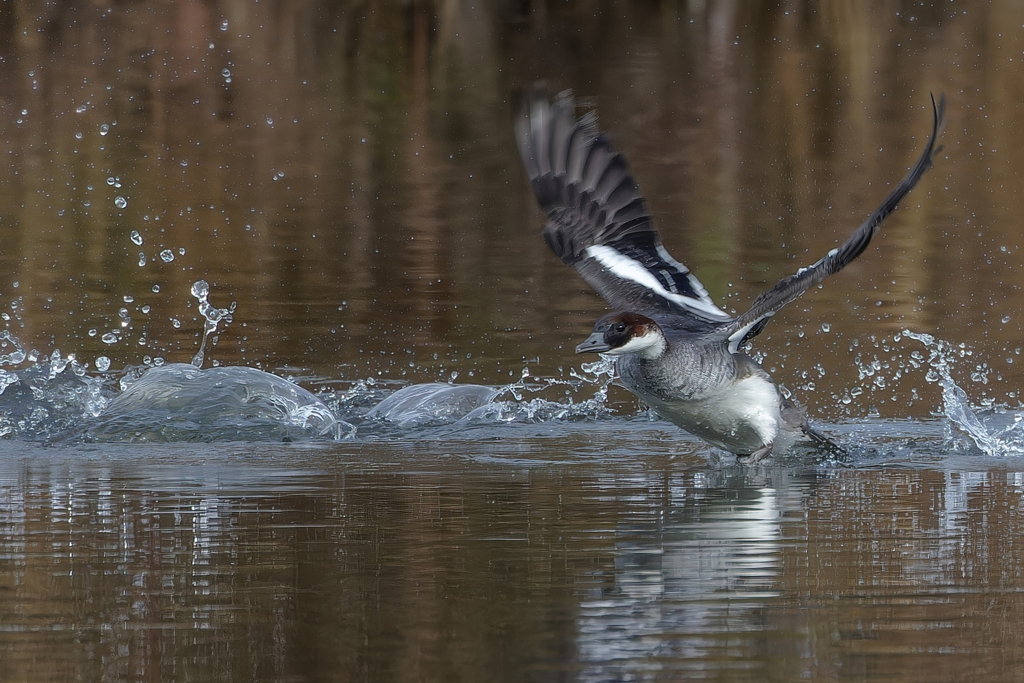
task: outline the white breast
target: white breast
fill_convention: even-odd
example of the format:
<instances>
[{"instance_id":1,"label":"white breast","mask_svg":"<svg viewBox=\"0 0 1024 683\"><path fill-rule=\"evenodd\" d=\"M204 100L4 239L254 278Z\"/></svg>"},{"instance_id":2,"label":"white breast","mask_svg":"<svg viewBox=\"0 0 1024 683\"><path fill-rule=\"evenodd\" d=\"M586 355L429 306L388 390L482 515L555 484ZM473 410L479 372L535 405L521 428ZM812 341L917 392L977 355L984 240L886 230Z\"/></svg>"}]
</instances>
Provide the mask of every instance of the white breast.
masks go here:
<instances>
[{"instance_id":1,"label":"white breast","mask_svg":"<svg viewBox=\"0 0 1024 683\"><path fill-rule=\"evenodd\" d=\"M693 401L664 401L652 396L641 395L659 415L709 442L735 453L750 453L763 446L774 442L782 427L781 401L776 387L767 377L755 374L725 386L707 398Z\"/></svg>"}]
</instances>

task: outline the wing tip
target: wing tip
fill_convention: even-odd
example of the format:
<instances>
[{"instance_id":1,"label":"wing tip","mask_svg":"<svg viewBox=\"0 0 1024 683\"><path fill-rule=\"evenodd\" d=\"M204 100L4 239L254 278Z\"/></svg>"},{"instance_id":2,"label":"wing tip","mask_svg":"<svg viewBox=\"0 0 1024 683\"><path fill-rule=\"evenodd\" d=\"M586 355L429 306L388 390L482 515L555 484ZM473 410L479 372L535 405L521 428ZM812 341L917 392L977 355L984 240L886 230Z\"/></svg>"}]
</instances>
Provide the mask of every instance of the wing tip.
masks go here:
<instances>
[{"instance_id":1,"label":"wing tip","mask_svg":"<svg viewBox=\"0 0 1024 683\"><path fill-rule=\"evenodd\" d=\"M773 314L803 294L809 288L841 270L863 252L882 223L896 208L903 198L932 166L934 158L943 148L935 143L946 126L946 97L941 91L937 96L930 92L933 118L931 132L927 144L915 163L888 196L846 240L839 248L831 250L828 254L810 267L802 268L794 275L782 279L774 286L757 297L748 311L738 317L729 336L730 350L737 349L761 332Z\"/></svg>"}]
</instances>

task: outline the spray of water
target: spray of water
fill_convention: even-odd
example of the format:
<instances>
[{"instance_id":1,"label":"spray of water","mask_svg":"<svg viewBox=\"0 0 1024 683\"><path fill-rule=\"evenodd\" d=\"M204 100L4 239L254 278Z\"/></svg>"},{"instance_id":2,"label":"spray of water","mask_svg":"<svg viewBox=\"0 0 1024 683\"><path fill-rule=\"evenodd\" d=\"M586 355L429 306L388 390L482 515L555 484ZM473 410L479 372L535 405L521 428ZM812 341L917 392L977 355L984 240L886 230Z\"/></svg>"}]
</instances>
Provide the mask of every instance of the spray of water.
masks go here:
<instances>
[{"instance_id":1,"label":"spray of water","mask_svg":"<svg viewBox=\"0 0 1024 683\"><path fill-rule=\"evenodd\" d=\"M226 325L231 322L237 303L233 301L227 309L216 308L208 300L210 289L208 283L201 279L192 285L191 292L198 300L200 314L205 318L203 337L200 347L191 362L194 367L201 368L205 357L205 348L207 340L217 329L222 320Z\"/></svg>"},{"instance_id":2,"label":"spray of water","mask_svg":"<svg viewBox=\"0 0 1024 683\"><path fill-rule=\"evenodd\" d=\"M9 365L13 366L18 365L26 360L26 354L19 340L11 334L9 330L5 329L0 332L0 366L5 365ZM17 374L0 368L0 394L2 394L7 387L17 382L19 378Z\"/></svg>"},{"instance_id":3,"label":"spray of water","mask_svg":"<svg viewBox=\"0 0 1024 683\"><path fill-rule=\"evenodd\" d=\"M1000 412L989 415L979 414L971 405L967 393L956 383L951 374L951 369L957 358L964 357L964 351L944 341L936 339L930 335L904 331L904 335L923 344L929 352L928 364L929 368L925 377L926 381L938 384L942 391L943 410L951 426L967 436L985 454L993 456L1019 455L1024 453L1024 415L1018 411Z\"/></svg>"}]
</instances>

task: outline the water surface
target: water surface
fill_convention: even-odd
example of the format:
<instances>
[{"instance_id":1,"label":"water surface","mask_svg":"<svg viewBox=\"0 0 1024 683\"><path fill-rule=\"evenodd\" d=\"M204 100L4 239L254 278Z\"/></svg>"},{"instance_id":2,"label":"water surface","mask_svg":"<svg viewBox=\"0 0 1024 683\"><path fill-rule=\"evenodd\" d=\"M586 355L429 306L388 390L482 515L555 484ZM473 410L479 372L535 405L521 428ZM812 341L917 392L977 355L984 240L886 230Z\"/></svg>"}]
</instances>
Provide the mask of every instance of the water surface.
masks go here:
<instances>
[{"instance_id":1,"label":"water surface","mask_svg":"<svg viewBox=\"0 0 1024 683\"><path fill-rule=\"evenodd\" d=\"M798 680L1016 680L1023 664L1020 531L1024 442L1021 429L1020 135L1024 9L1012 2L768 5L740 2L311 2L45 3L21 0L0 9L0 136L8 152L0 189L0 680ZM512 93L538 79L573 90L629 159L671 253L692 268L723 308L741 310L766 286L823 256L864 219L915 159L929 132L930 93L945 93L949 102L943 154L857 263L777 315L754 348L764 365L850 454L839 459L799 450L750 469L649 415L602 371L572 354L606 306L543 245L540 215L516 157L510 122ZM210 316L222 318L204 348L205 366L261 368L297 386L231 369L202 387L220 402L111 414L149 367L192 361ZM435 402L390 411L410 386Z\"/></svg>"}]
</instances>

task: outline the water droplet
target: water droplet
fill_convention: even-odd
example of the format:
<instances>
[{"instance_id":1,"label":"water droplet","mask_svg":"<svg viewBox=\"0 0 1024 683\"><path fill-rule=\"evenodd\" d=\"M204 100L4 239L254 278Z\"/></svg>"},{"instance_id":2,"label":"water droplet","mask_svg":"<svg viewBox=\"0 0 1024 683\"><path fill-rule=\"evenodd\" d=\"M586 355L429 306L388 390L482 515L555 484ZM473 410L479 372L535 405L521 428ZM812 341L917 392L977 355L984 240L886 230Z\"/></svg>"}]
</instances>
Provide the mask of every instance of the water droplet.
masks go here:
<instances>
[{"instance_id":1,"label":"water droplet","mask_svg":"<svg viewBox=\"0 0 1024 683\"><path fill-rule=\"evenodd\" d=\"M101 136L105 136L109 133L110 127L108 124L104 123L105 124L101 124L100 129L99 131Z\"/></svg>"},{"instance_id":2,"label":"water droplet","mask_svg":"<svg viewBox=\"0 0 1024 683\"><path fill-rule=\"evenodd\" d=\"M170 318L170 321L172 325L175 329L177 329L181 327L181 321L175 318Z\"/></svg>"},{"instance_id":3,"label":"water droplet","mask_svg":"<svg viewBox=\"0 0 1024 683\"><path fill-rule=\"evenodd\" d=\"M83 133L79 131L75 133L75 138L79 140L83 139Z\"/></svg>"},{"instance_id":4,"label":"water droplet","mask_svg":"<svg viewBox=\"0 0 1024 683\"><path fill-rule=\"evenodd\" d=\"M98 371L102 372L106 372L110 369L111 362L109 358L105 356L99 356L95 361L95 365Z\"/></svg>"},{"instance_id":5,"label":"water droplet","mask_svg":"<svg viewBox=\"0 0 1024 683\"><path fill-rule=\"evenodd\" d=\"M89 330L88 331L88 336L93 337L95 337L98 333L97 329L93 328Z\"/></svg>"},{"instance_id":6,"label":"water droplet","mask_svg":"<svg viewBox=\"0 0 1024 683\"><path fill-rule=\"evenodd\" d=\"M76 109L76 113L80 113L78 114L84 113L87 109L87 105L84 104L79 106Z\"/></svg>"},{"instance_id":7,"label":"water droplet","mask_svg":"<svg viewBox=\"0 0 1024 683\"><path fill-rule=\"evenodd\" d=\"M821 326L821 330L824 332L830 332L831 328L830 324L828 323L823 323Z\"/></svg>"},{"instance_id":8,"label":"water droplet","mask_svg":"<svg viewBox=\"0 0 1024 683\"><path fill-rule=\"evenodd\" d=\"M1010 322L1011 318L1011 316L1007 315L1002 317L1001 322L1005 324Z\"/></svg>"},{"instance_id":9,"label":"water droplet","mask_svg":"<svg viewBox=\"0 0 1024 683\"><path fill-rule=\"evenodd\" d=\"M180 256L184 256L186 254L186 250L184 247L180 247L178 250L178 252Z\"/></svg>"},{"instance_id":10,"label":"water droplet","mask_svg":"<svg viewBox=\"0 0 1024 683\"><path fill-rule=\"evenodd\" d=\"M124 295L122 300L126 303L131 303L134 301L134 297L131 295Z\"/></svg>"},{"instance_id":11,"label":"water droplet","mask_svg":"<svg viewBox=\"0 0 1024 683\"><path fill-rule=\"evenodd\" d=\"M111 332L107 332L100 338L103 342L109 345L119 342L119 337L115 333Z\"/></svg>"},{"instance_id":12,"label":"water droplet","mask_svg":"<svg viewBox=\"0 0 1024 683\"><path fill-rule=\"evenodd\" d=\"M130 238L133 243L138 246L142 245L144 241L140 233L136 230L132 230L130 234Z\"/></svg>"},{"instance_id":13,"label":"water droplet","mask_svg":"<svg viewBox=\"0 0 1024 683\"><path fill-rule=\"evenodd\" d=\"M227 78L225 79L230 78L232 74L231 73L230 69L226 68L224 68L221 73L222 77Z\"/></svg>"},{"instance_id":14,"label":"water droplet","mask_svg":"<svg viewBox=\"0 0 1024 683\"><path fill-rule=\"evenodd\" d=\"M106 182L108 186L112 186L117 182L115 177L111 176L106 179Z\"/></svg>"},{"instance_id":15,"label":"water droplet","mask_svg":"<svg viewBox=\"0 0 1024 683\"><path fill-rule=\"evenodd\" d=\"M149 305L143 305L140 310L143 314L147 314L150 312L151 308Z\"/></svg>"},{"instance_id":16,"label":"water droplet","mask_svg":"<svg viewBox=\"0 0 1024 683\"><path fill-rule=\"evenodd\" d=\"M186 159L182 159L180 162L180 166L182 167L186 167L188 166L188 162Z\"/></svg>"},{"instance_id":17,"label":"water droplet","mask_svg":"<svg viewBox=\"0 0 1024 683\"><path fill-rule=\"evenodd\" d=\"M173 252L169 249L165 249L160 252L160 258L165 262L169 263L174 260L174 256Z\"/></svg>"},{"instance_id":18,"label":"water droplet","mask_svg":"<svg viewBox=\"0 0 1024 683\"><path fill-rule=\"evenodd\" d=\"M225 19L221 21L220 28L221 31L227 31L229 26L229 21Z\"/></svg>"},{"instance_id":19,"label":"water droplet","mask_svg":"<svg viewBox=\"0 0 1024 683\"><path fill-rule=\"evenodd\" d=\"M146 257L144 253L140 252L139 255L139 259L138 263L139 267L143 267L146 265L147 261Z\"/></svg>"},{"instance_id":20,"label":"water droplet","mask_svg":"<svg viewBox=\"0 0 1024 683\"><path fill-rule=\"evenodd\" d=\"M124 209L127 205L127 201L124 197L120 196L116 196L114 200L115 206L120 209Z\"/></svg>"},{"instance_id":21,"label":"water droplet","mask_svg":"<svg viewBox=\"0 0 1024 683\"><path fill-rule=\"evenodd\" d=\"M268 125L273 126L274 122L273 118L269 116L267 116L265 120Z\"/></svg>"},{"instance_id":22,"label":"water droplet","mask_svg":"<svg viewBox=\"0 0 1024 683\"><path fill-rule=\"evenodd\" d=\"M160 287L158 284L154 284L152 288L152 291L155 293L159 293L160 291Z\"/></svg>"},{"instance_id":23,"label":"water droplet","mask_svg":"<svg viewBox=\"0 0 1024 683\"><path fill-rule=\"evenodd\" d=\"M217 329L220 322L231 323L237 302L232 302L228 308L222 309L215 307L208 301L209 291L209 284L203 280L194 282L191 291L192 295L198 299L200 312L205 319L203 338L199 349L192 360L192 364L198 368L202 367L205 355L205 347L207 340Z\"/></svg>"}]
</instances>

